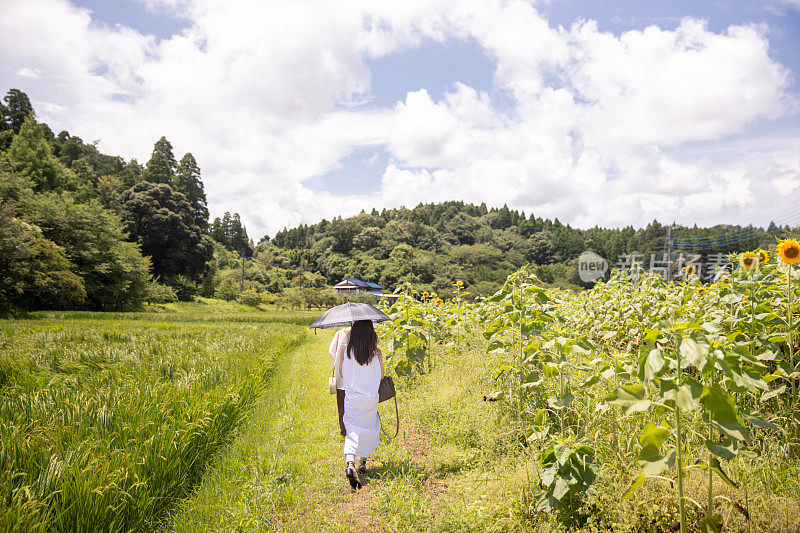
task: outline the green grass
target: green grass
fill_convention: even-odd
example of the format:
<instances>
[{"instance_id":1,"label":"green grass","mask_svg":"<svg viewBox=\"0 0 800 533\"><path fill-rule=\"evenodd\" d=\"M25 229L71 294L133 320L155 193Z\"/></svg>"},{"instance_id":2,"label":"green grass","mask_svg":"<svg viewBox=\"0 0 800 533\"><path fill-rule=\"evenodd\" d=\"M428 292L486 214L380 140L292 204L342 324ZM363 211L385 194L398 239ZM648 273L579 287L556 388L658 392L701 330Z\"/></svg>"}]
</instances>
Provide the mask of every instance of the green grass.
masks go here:
<instances>
[{"instance_id":1,"label":"green grass","mask_svg":"<svg viewBox=\"0 0 800 533\"><path fill-rule=\"evenodd\" d=\"M344 479L340 472L341 454L335 403L327 391L327 377L330 365L327 350L331 335L323 332L292 351L283 359L269 389L259 398L234 443L216 459L204 478L203 484L181 508L168 528L172 531L223 531L240 530L255 531L283 529L316 504L316 499L343 487ZM314 486L314 495L307 491Z\"/></svg>"},{"instance_id":2,"label":"green grass","mask_svg":"<svg viewBox=\"0 0 800 533\"><path fill-rule=\"evenodd\" d=\"M279 356L308 337L306 327L310 314L243 309L211 302L206 304L179 304L141 313L36 313L29 319L0 321L0 531L69 530L75 531L152 529L180 499L185 498L198 483L210 460L230 441L236 428L263 390Z\"/></svg>"},{"instance_id":3,"label":"green grass","mask_svg":"<svg viewBox=\"0 0 800 533\"><path fill-rule=\"evenodd\" d=\"M318 312L295 312L210 301L200 304L169 304L134 313L34 313L30 319L0 321L0 530L162 530L178 532L215 531L566 531L556 515L535 512L535 496L539 489L536 443L521 441L515 429L519 423L504 402L483 402L483 394L495 391L496 355L486 354L486 341L476 332L451 345L434 346L432 372L397 381L402 426L396 441L382 437L361 491L352 492L345 478L335 403L327 391L329 330L310 335L305 327ZM576 529L584 531L666 531L677 521L677 506L669 480L649 480L629 500L621 497L639 471L635 453L644 419L612 410L588 413L587 437L596 446L602 469ZM764 457L728 465L731 474L746 481L747 494L715 481L716 505L728 531L799 531L800 466L781 440L764 437ZM690 469L685 483L688 497L703 502L706 474ZM380 404L388 426L393 425L393 405ZM747 522L731 501L749 505L751 520ZM696 525L703 512L689 505L688 523ZM700 422L687 416L687 423L702 427Z\"/></svg>"}]
</instances>

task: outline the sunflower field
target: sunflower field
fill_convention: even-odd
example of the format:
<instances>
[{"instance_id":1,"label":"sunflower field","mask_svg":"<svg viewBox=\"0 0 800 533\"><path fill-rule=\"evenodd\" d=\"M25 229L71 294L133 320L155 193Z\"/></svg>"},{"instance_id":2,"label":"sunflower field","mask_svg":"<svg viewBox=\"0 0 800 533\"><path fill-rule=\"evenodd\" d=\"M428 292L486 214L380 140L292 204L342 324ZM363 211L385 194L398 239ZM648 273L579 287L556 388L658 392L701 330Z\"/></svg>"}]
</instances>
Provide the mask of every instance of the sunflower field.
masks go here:
<instances>
[{"instance_id":1,"label":"sunflower field","mask_svg":"<svg viewBox=\"0 0 800 533\"><path fill-rule=\"evenodd\" d=\"M719 271L713 284L703 285L689 268L676 281L667 283L657 275L614 271L610 278L581 293L548 288L524 268L509 276L502 289L489 298L469 303L459 282L455 297L444 302L434 294L419 294L406 285L388 311L393 320L382 325L380 335L390 341L387 358L397 375L409 382L473 346L483 349L492 372L484 384L484 400L493 401L504 426L509 428L521 451L536 463L538 478L525 502L532 516L550 516L568 528L582 525L597 510L598 486L608 486L607 479L624 486L622 499L635 501L643 487L657 486L661 496L672 502L667 512L677 531L749 530L751 516L759 513L774 521L774 530L795 531L800 483L800 427L798 329L798 289L800 285L800 243L786 238L771 252L759 250L732 255L729 267Z\"/></svg>"}]
</instances>

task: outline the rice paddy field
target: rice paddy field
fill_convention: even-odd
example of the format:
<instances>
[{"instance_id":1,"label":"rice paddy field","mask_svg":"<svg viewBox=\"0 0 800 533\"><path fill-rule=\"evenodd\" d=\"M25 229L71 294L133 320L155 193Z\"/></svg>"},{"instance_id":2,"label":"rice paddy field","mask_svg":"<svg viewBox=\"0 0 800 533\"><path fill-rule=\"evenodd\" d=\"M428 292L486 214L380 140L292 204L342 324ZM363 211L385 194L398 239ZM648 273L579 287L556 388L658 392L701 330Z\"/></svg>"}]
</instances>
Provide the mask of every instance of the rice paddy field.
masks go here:
<instances>
[{"instance_id":1,"label":"rice paddy field","mask_svg":"<svg viewBox=\"0 0 800 533\"><path fill-rule=\"evenodd\" d=\"M211 458L230 442L238 425L267 385L281 355L307 338L307 313L252 312L243 307L218 302L214 304L178 304L140 313L38 313L28 319L0 320L0 531L109 531L150 530L157 527L168 511L198 484Z\"/></svg>"},{"instance_id":2,"label":"rice paddy field","mask_svg":"<svg viewBox=\"0 0 800 533\"><path fill-rule=\"evenodd\" d=\"M335 402L325 389L331 365L326 352L333 331L309 332L306 327L318 313L251 308L214 301L171 305L131 314L45 313L0 323L0 498L0 529L14 531L547 531L800 531L800 407L797 305L800 268L754 253L736 258L712 285L701 284L690 271L672 283L639 272L619 273L581 294L547 287L522 268L492 297L475 303L458 283L450 300L404 287L378 330L389 371L397 381L401 431L396 439L384 435L363 479L364 488L354 492L344 478ZM389 401L379 407L385 426L393 428L395 407Z\"/></svg>"}]
</instances>

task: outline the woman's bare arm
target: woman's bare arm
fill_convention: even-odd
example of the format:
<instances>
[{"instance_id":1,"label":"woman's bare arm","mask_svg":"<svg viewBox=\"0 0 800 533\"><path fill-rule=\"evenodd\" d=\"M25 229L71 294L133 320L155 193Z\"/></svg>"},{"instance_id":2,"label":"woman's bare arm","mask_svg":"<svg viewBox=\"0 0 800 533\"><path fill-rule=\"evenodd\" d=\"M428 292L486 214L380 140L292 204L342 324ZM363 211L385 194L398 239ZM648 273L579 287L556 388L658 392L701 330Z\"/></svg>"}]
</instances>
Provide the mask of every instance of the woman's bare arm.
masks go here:
<instances>
[{"instance_id":1,"label":"woman's bare arm","mask_svg":"<svg viewBox=\"0 0 800 533\"><path fill-rule=\"evenodd\" d=\"M376 354L379 359L381 368L381 379L383 379L385 375L385 371L383 358L381 350L378 348L376 348Z\"/></svg>"}]
</instances>

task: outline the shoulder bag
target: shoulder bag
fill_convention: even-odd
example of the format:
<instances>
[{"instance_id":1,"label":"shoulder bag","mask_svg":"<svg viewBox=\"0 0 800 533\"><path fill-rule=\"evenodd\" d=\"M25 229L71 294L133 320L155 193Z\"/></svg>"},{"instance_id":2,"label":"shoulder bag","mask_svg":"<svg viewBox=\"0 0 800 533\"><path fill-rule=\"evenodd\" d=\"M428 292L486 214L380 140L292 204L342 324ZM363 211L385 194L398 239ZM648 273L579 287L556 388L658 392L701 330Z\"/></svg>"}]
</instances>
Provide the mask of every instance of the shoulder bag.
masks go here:
<instances>
[{"instance_id":1,"label":"shoulder bag","mask_svg":"<svg viewBox=\"0 0 800 533\"><path fill-rule=\"evenodd\" d=\"M390 399L394 399L396 414L396 427L394 436L390 436L384 432L384 435L390 438L396 438L399 432L399 413L397 403L395 384L391 376L386 375L381 381L378 389L379 403ZM381 426L381 430L383 433L383 426Z\"/></svg>"}]
</instances>

